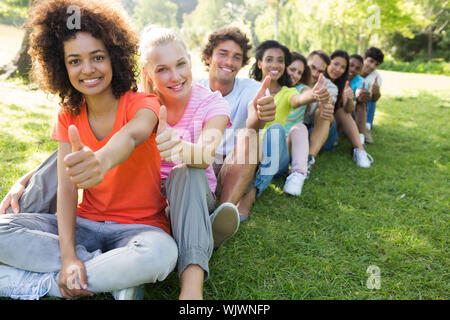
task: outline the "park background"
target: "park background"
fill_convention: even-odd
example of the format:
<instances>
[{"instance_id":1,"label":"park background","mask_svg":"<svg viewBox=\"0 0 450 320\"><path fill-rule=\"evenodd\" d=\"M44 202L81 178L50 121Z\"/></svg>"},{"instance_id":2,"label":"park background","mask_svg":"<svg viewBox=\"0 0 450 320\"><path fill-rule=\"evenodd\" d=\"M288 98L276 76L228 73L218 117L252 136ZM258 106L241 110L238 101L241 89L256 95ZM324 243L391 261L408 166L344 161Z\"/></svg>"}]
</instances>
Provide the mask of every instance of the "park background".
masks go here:
<instances>
[{"instance_id":1,"label":"park background","mask_svg":"<svg viewBox=\"0 0 450 320\"><path fill-rule=\"evenodd\" d=\"M337 49L363 54L369 46L378 46L386 53L386 60L379 69L383 79L382 98L378 101L373 134L376 143L366 147L376 161L369 170L356 167L351 158L351 144L342 136L335 150L319 156L314 171L305 183L301 198L294 198L282 193L284 178L277 178L254 205L251 217L231 240L214 253L210 263L211 277L205 284L205 299L450 299L449 252L449 178L450 42L449 33L450 2L442 0L370 0L366 1L320 0L193 0L172 1L156 0L121 0L139 32L145 24L154 23L181 29L191 51L194 79L207 77L206 69L200 60L200 48L208 33L223 25L236 25L248 34L254 45L268 39L277 39L290 48L306 55L314 49L322 49L329 53ZM16 179L40 163L57 148L57 144L49 138L58 102L57 98L46 94L27 78L26 31L23 27L31 0L0 0L0 198L5 195ZM177 299L179 287L177 275L173 272L165 282L146 285L146 299ZM380 289L371 288L366 283L372 276L367 272L370 266L376 266L380 272ZM241 77L248 77L248 66L239 72ZM95 299L111 299L111 295L103 294Z\"/></svg>"}]
</instances>

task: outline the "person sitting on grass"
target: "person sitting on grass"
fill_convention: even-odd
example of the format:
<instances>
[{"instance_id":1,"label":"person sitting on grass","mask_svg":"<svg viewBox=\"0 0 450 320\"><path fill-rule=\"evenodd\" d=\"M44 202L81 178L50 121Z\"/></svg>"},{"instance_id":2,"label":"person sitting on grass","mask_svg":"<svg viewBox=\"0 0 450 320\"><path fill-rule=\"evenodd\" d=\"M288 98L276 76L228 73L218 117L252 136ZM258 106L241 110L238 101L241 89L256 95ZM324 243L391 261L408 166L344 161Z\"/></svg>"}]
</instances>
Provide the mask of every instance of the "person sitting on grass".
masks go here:
<instances>
[{"instance_id":1,"label":"person sitting on grass","mask_svg":"<svg viewBox=\"0 0 450 320\"><path fill-rule=\"evenodd\" d=\"M170 216L170 222L173 235L178 244L178 270L181 281L180 299L201 299L203 282L209 277L208 263L214 247L218 247L236 232L240 223L237 208L229 203L224 203L209 218L209 214L214 208L214 198L212 194L215 187L215 177L210 166L204 161L209 161L208 152L214 152L217 139L221 139L223 132L220 128L222 124L215 122L224 118L228 119L229 105L217 94L211 94L206 89L196 85L192 86L191 64L182 38L172 30L149 28L144 30L141 41L141 62L144 67L142 71L143 79L143 87L148 92L158 93L158 98L168 106L162 108L162 119L156 140L162 157L167 160L175 161L176 155L172 152L184 146L186 155L192 152L193 159L200 159L197 163L188 157L182 158L188 165L174 167L174 163L164 161L160 171L163 183L159 185L169 201L170 209L165 210ZM33 212L44 212L53 205L57 189L52 187L57 176L54 154L40 166L19 179L2 201L0 212L26 210L33 208ZM168 65L154 70L154 54L161 51L160 47L171 48L164 55L167 59ZM216 136L207 136L208 130L199 138L200 129L194 126L205 122L199 116L206 117L205 124L219 130L211 130ZM183 131L184 139L196 139L203 142L196 145L185 142L181 144L175 129ZM167 76L167 68L174 72L174 55L178 59L176 65L177 76L173 79ZM182 119L171 128L173 112L178 112ZM197 108L195 118L189 121L188 114L192 115L193 108ZM210 139L211 145L206 146L202 139ZM195 99L189 100L191 93ZM198 193L200 186L204 192ZM184 125L186 130L179 129ZM216 111L212 106L218 107ZM190 112L184 114L183 110Z\"/></svg>"},{"instance_id":2,"label":"person sitting on grass","mask_svg":"<svg viewBox=\"0 0 450 320\"><path fill-rule=\"evenodd\" d=\"M236 205L240 213L240 222L245 221L249 216L246 205L242 199L244 194L248 192L250 184L258 164L257 137L258 131L264 127L266 123L275 120L276 107L272 95L265 96L265 88L261 88L261 83L252 79L236 77L238 73L249 61L249 53L252 48L250 41L244 33L236 27L223 27L211 33L202 49L201 59L208 68L209 78L199 80L198 83L213 91L219 91L231 106L231 118L232 126L226 129L221 144L217 149L213 165L217 180L216 194L220 203L230 202Z\"/></svg>"},{"instance_id":3,"label":"person sitting on grass","mask_svg":"<svg viewBox=\"0 0 450 320\"><path fill-rule=\"evenodd\" d=\"M335 108L335 115L337 127L343 130L345 134L353 145L353 159L359 167L369 168L374 159L366 152L361 140L357 126L351 114L354 109L354 104L353 99L354 95L348 80L349 58L348 53L342 50L337 50L330 55L331 62L324 75L331 80L338 88L338 96ZM337 143L337 134L334 134L336 141Z\"/></svg>"},{"instance_id":4,"label":"person sitting on grass","mask_svg":"<svg viewBox=\"0 0 450 320\"><path fill-rule=\"evenodd\" d=\"M360 75L361 70L363 65L363 59L359 54L354 54L350 56L349 70L348 73L348 80L352 89L354 93L354 98L355 108L353 114L355 121L357 125L362 143L364 146L365 140L366 127L367 115L367 103L370 98L370 92L367 90L369 89L364 80Z\"/></svg>"},{"instance_id":5,"label":"person sitting on grass","mask_svg":"<svg viewBox=\"0 0 450 320\"><path fill-rule=\"evenodd\" d=\"M290 64L287 68L291 83L297 90L299 94L299 97L303 98L309 94L312 94L313 90L307 86L310 80L310 71L305 57L297 52L293 51L291 54L292 59ZM291 110L285 122L284 127L288 140L289 149L291 154L293 149L298 150L302 154L308 153L310 150L303 150L302 147L307 147L306 145L296 146L292 146L292 141L291 136L297 134L298 128L296 125L303 122L306 109L306 105L301 107ZM301 179L296 178L297 176L295 168L300 166L296 163L292 162L291 165L293 174L287 179L283 189L284 192L292 195L301 195L297 193L302 189L298 187L301 182ZM292 160L295 161L298 157L292 156ZM326 98L328 93L324 91ZM301 104L302 99L299 99Z\"/></svg>"},{"instance_id":6,"label":"person sitting on grass","mask_svg":"<svg viewBox=\"0 0 450 320\"><path fill-rule=\"evenodd\" d=\"M176 243L170 235L170 225L164 213L166 204L160 189L160 159L155 136L160 106L157 97L137 92L134 55L138 52L138 40L121 9L113 7L106 1L68 0L39 1L31 9L28 24L33 29L30 40L30 52L33 62L33 73L45 90L61 97L61 106L51 137L59 143L57 158L57 214L15 213L0 215L0 295L17 299L38 299L46 295L71 299L111 291L116 299L128 299L136 297L136 286L164 280L175 267L178 253ZM80 9L80 27L70 29L68 10L74 6ZM84 189L82 202L78 205L78 188Z\"/></svg>"},{"instance_id":7,"label":"person sitting on grass","mask_svg":"<svg viewBox=\"0 0 450 320\"><path fill-rule=\"evenodd\" d=\"M333 149L333 145L332 141L335 137L329 137L331 132L335 132L336 124L334 120L334 105L336 101L338 93L337 87L328 79L324 77L325 70L330 63L330 58L323 50L315 50L308 55L307 64L310 71L309 86L313 90L305 90L300 94L303 98L302 103L307 105L304 118L304 122L308 129L309 135L309 147L307 167L307 176L309 176L315 164L317 156L322 149L328 151Z\"/></svg>"},{"instance_id":8,"label":"person sitting on grass","mask_svg":"<svg viewBox=\"0 0 450 320\"><path fill-rule=\"evenodd\" d=\"M310 71L305 57L301 54L295 51L291 52L292 59L291 64L287 67L287 71L291 80L292 85L295 87L300 94L312 93L312 89L307 86L310 80ZM299 108L291 111L288 116L285 123L284 127L287 133L289 132L294 125L304 120L305 108Z\"/></svg>"},{"instance_id":9,"label":"person sitting on grass","mask_svg":"<svg viewBox=\"0 0 450 320\"><path fill-rule=\"evenodd\" d=\"M384 54L380 49L375 47L371 47L365 52L364 59L364 63L361 71L361 75L364 79L366 83L369 87L369 91L371 95L370 99L367 103L367 121L366 125L367 129L365 135L365 141L368 143L373 143L374 141L372 135L373 122L375 114L376 106L376 102L380 99L381 95L380 88L382 85L382 78L377 70L378 66L382 64L384 60Z\"/></svg>"},{"instance_id":10,"label":"person sitting on grass","mask_svg":"<svg viewBox=\"0 0 450 320\"><path fill-rule=\"evenodd\" d=\"M246 195L249 204L253 204L256 198L268 187L274 176L284 173L288 168L292 158L292 167L286 180L287 185L290 179L296 179L295 188L292 193L297 196L301 194L303 183L306 177L307 167L308 137L306 126L302 123L297 123L286 136L283 125L292 109L306 108L300 101L300 96L295 88L293 88L286 67L291 63L291 55L288 48L274 40L269 40L262 43L256 48L255 56L256 62L251 66L250 77L258 81L264 81L263 86L267 85L271 96L273 96L276 106L276 113L274 122L266 124L262 144L262 159L252 188Z\"/></svg>"},{"instance_id":11,"label":"person sitting on grass","mask_svg":"<svg viewBox=\"0 0 450 320\"><path fill-rule=\"evenodd\" d=\"M209 89L193 83L191 59L184 41L175 30L151 25L145 28L141 35L140 50L142 73L142 83L145 92L156 94L163 105L156 139L162 159L161 170L161 177L163 181L163 192L166 196L169 204L172 232L179 248L178 271L181 281L180 299L203 299L203 282L209 278L209 269L208 265L213 249L218 247L235 233L239 226L239 212L233 203L224 202L214 211L215 201L214 194L217 183L212 164L217 149L222 139L224 130L229 125L230 109L229 105L219 92L212 93Z\"/></svg>"}]
</instances>

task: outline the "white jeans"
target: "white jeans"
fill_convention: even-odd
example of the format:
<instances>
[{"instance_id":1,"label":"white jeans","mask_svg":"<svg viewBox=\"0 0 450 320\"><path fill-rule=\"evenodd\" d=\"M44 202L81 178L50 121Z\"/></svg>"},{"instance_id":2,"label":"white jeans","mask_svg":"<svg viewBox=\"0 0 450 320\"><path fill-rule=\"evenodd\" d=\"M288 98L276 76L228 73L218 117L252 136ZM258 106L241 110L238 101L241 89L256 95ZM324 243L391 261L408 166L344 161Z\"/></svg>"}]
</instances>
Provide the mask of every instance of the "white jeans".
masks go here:
<instances>
[{"instance_id":1,"label":"white jeans","mask_svg":"<svg viewBox=\"0 0 450 320\"><path fill-rule=\"evenodd\" d=\"M161 229L152 226L140 224L120 224L113 222L97 222L77 217L76 234L76 250L78 258L85 263L88 286L87 290L94 292L108 292L164 280L170 272L174 270L177 260L178 252L177 246L173 238ZM21 213L0 215L0 262L19 269L42 273L54 273L52 285L57 285L58 273L61 268L59 241L57 230L57 216L53 214L36 214Z\"/></svg>"}]
</instances>

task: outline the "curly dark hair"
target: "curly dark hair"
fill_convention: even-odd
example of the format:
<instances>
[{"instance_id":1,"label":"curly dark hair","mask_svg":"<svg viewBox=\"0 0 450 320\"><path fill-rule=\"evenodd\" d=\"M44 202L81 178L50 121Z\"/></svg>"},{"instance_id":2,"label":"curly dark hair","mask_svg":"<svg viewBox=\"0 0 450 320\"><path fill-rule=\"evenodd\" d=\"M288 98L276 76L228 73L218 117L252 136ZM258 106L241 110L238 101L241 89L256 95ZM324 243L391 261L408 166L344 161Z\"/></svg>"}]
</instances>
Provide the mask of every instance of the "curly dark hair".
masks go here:
<instances>
[{"instance_id":1,"label":"curly dark hair","mask_svg":"<svg viewBox=\"0 0 450 320\"><path fill-rule=\"evenodd\" d=\"M308 85L308 84L310 80L310 76L311 72L306 59L302 54L296 51L291 51L291 55L292 59L291 60L291 64L295 61L299 60L300 61L302 62L304 66L304 70L300 80L299 79L299 83L303 84Z\"/></svg>"},{"instance_id":2,"label":"curly dark hair","mask_svg":"<svg viewBox=\"0 0 450 320\"><path fill-rule=\"evenodd\" d=\"M245 34L239 28L231 26L220 28L213 32L208 36L208 41L204 46L202 50L201 57L202 62L209 66L206 60L211 57L214 49L222 42L229 40L231 40L235 42L239 45L243 52L243 57L242 66L248 65L249 57L248 53L253 47L250 41Z\"/></svg>"},{"instance_id":3,"label":"curly dark hair","mask_svg":"<svg viewBox=\"0 0 450 320\"><path fill-rule=\"evenodd\" d=\"M111 83L112 92L117 99L129 90L137 91L137 80L138 70L135 57L138 52L138 38L132 28L128 18L125 14L125 10L118 5L105 0L47 0L43 1L36 1L35 5L31 8L27 26L32 29L29 53L32 58L32 75L40 84L43 89L53 94L58 94L61 99L61 105L69 112L75 115L79 114L81 105L84 99L83 95L72 86L69 80L64 59L64 42L75 38L77 32L87 32L97 39L103 41L111 60L113 77ZM79 25L72 26L69 22L74 13L79 14ZM73 11L72 7L79 11Z\"/></svg>"},{"instance_id":4,"label":"curly dark hair","mask_svg":"<svg viewBox=\"0 0 450 320\"><path fill-rule=\"evenodd\" d=\"M277 41L273 40L268 40L263 42L256 48L255 53L255 62L252 66L249 72L249 76L254 79L258 81L262 81L262 70L258 66L258 61L262 61L265 51L269 49L276 48L281 49L284 54L284 58L285 68L282 76L278 79L278 83L282 86L292 87L291 79L287 71L287 66L291 65L291 54L288 48Z\"/></svg>"}]
</instances>

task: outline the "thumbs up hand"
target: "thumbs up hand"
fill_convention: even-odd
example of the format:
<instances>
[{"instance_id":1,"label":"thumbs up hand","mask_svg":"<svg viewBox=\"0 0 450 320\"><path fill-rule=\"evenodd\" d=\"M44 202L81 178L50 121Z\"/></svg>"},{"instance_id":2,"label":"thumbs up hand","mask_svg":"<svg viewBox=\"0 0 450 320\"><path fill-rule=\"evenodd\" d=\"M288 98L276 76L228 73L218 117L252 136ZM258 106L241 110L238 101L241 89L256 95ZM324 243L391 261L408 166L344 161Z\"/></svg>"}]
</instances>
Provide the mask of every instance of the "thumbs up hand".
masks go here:
<instances>
[{"instance_id":1,"label":"thumbs up hand","mask_svg":"<svg viewBox=\"0 0 450 320\"><path fill-rule=\"evenodd\" d=\"M64 163L67 172L72 182L79 188L86 189L97 185L101 183L106 173L105 164L102 163L97 154L88 147L83 145L81 141L77 127L74 125L69 125L68 132L69 139L73 152L65 156Z\"/></svg>"},{"instance_id":2,"label":"thumbs up hand","mask_svg":"<svg viewBox=\"0 0 450 320\"><path fill-rule=\"evenodd\" d=\"M343 93L344 106L348 102L346 101L353 100L354 96L354 94L349 82L350 81L346 81L346 82Z\"/></svg>"},{"instance_id":3,"label":"thumbs up hand","mask_svg":"<svg viewBox=\"0 0 450 320\"><path fill-rule=\"evenodd\" d=\"M324 74L320 74L318 80L313 88L313 94L314 100L318 102L320 104L325 104L329 103L330 95L329 91L327 89L327 84L328 80L323 81L324 76L322 75Z\"/></svg>"},{"instance_id":4,"label":"thumbs up hand","mask_svg":"<svg viewBox=\"0 0 450 320\"><path fill-rule=\"evenodd\" d=\"M371 92L373 98L373 96L378 96L380 93L380 87L378 83L378 76L377 76L374 81L370 87L369 91Z\"/></svg>"},{"instance_id":5,"label":"thumbs up hand","mask_svg":"<svg viewBox=\"0 0 450 320\"><path fill-rule=\"evenodd\" d=\"M367 103L367 102L370 98L370 93L366 88L365 82L364 80L362 87L362 88L357 89L356 95L357 97L357 102L362 103Z\"/></svg>"},{"instance_id":6,"label":"thumbs up hand","mask_svg":"<svg viewBox=\"0 0 450 320\"><path fill-rule=\"evenodd\" d=\"M268 75L264 80L260 89L255 96L253 100L253 104L258 120L266 122L270 122L275 119L276 111L276 107L273 96L266 96L266 92L270 84L271 79Z\"/></svg>"},{"instance_id":7,"label":"thumbs up hand","mask_svg":"<svg viewBox=\"0 0 450 320\"><path fill-rule=\"evenodd\" d=\"M161 158L168 162L172 162L181 161L182 157L182 152L183 150L181 140L176 130L172 128L167 127L167 110L165 106L161 106L160 110L159 119L159 124L158 124L156 141L158 149L160 152Z\"/></svg>"}]
</instances>

